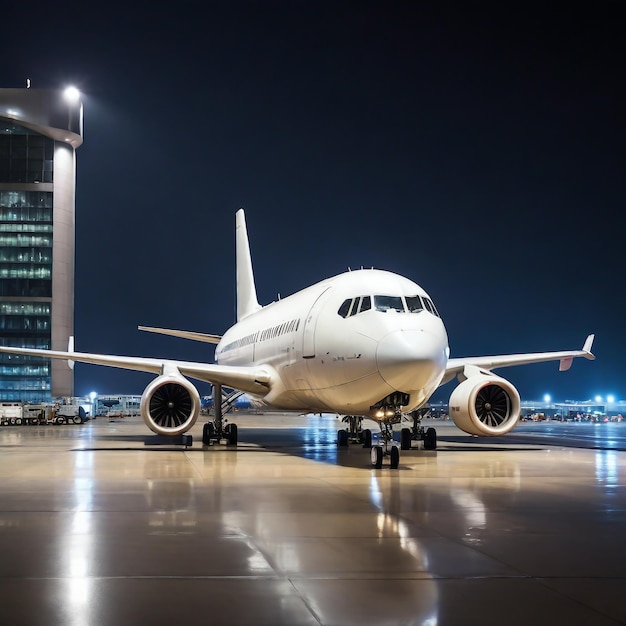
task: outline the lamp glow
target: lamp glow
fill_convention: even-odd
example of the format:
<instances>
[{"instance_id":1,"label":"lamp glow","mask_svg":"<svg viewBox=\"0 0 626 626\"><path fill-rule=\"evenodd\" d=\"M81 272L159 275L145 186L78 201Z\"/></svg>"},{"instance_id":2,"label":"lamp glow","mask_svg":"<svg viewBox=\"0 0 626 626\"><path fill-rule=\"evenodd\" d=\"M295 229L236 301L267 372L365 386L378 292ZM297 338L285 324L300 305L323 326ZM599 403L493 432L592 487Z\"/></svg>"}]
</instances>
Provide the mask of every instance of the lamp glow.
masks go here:
<instances>
[{"instance_id":1,"label":"lamp glow","mask_svg":"<svg viewBox=\"0 0 626 626\"><path fill-rule=\"evenodd\" d=\"M67 101L71 103L75 103L79 101L80 95L80 91L76 87L72 86L68 86L64 92L64 96Z\"/></svg>"}]
</instances>

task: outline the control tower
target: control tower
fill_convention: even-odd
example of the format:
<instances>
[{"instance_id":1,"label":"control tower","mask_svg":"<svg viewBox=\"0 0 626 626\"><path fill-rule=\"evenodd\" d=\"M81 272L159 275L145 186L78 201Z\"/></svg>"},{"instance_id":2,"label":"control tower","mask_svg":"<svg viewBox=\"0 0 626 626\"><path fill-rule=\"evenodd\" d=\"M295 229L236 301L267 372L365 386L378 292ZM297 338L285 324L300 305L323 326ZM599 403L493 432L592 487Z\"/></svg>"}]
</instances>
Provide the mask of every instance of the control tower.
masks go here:
<instances>
[{"instance_id":1,"label":"control tower","mask_svg":"<svg viewBox=\"0 0 626 626\"><path fill-rule=\"evenodd\" d=\"M76 152L83 140L83 107L77 90L0 88L0 344L12 346L67 350L69 337L73 336ZM73 372L65 361L15 355L0 355L0 400L44 401L56 397L73 395Z\"/></svg>"}]
</instances>

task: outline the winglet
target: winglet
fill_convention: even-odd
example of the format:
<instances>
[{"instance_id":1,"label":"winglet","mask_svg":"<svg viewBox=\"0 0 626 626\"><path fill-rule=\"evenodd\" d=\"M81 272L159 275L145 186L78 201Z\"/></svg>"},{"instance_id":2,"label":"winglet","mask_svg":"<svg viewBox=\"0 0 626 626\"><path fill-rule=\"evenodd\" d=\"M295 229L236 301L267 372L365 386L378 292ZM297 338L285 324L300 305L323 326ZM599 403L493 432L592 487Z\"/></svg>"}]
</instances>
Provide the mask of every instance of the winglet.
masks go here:
<instances>
[{"instance_id":1,"label":"winglet","mask_svg":"<svg viewBox=\"0 0 626 626\"><path fill-rule=\"evenodd\" d=\"M68 352L71 352L70 353L74 352L74 336L70 336L68 342ZM72 360L68 359L67 363L69 368L73 370L74 368L75 362Z\"/></svg>"},{"instance_id":2,"label":"winglet","mask_svg":"<svg viewBox=\"0 0 626 626\"><path fill-rule=\"evenodd\" d=\"M236 266L237 288L237 321L240 321L261 308L258 302L252 267L251 257L247 232L244 209L239 209L236 214Z\"/></svg>"},{"instance_id":3,"label":"winglet","mask_svg":"<svg viewBox=\"0 0 626 626\"><path fill-rule=\"evenodd\" d=\"M584 357L590 360L595 360L595 356L592 354L591 350L595 335L590 333L586 339L580 354L578 355ZM561 359L559 365L559 371L565 371L569 370L573 362L573 356L572 356Z\"/></svg>"}]
</instances>

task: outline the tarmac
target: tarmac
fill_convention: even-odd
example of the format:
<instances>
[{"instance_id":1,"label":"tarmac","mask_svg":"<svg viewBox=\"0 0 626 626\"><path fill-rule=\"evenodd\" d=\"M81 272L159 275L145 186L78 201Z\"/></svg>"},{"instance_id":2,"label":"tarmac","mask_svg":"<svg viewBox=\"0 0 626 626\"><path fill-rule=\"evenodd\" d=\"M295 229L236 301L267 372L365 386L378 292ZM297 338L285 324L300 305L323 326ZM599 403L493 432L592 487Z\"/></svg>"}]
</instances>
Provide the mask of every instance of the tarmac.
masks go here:
<instances>
[{"instance_id":1,"label":"tarmac","mask_svg":"<svg viewBox=\"0 0 626 626\"><path fill-rule=\"evenodd\" d=\"M335 433L342 423L333 416L237 415L240 445L202 447L200 421L193 428L194 445L187 447L145 445L150 433L139 417L115 421L99 418L82 425L4 427L0 433L0 624L86 626L139 624L230 625L499 625L613 625L626 623L626 488L625 451L613 442L625 440L626 424L522 424L509 436L491 440L467 437L449 422L432 421L440 436L437 451L403 450L398 470L371 468L369 451L357 445L338 450Z\"/></svg>"}]
</instances>

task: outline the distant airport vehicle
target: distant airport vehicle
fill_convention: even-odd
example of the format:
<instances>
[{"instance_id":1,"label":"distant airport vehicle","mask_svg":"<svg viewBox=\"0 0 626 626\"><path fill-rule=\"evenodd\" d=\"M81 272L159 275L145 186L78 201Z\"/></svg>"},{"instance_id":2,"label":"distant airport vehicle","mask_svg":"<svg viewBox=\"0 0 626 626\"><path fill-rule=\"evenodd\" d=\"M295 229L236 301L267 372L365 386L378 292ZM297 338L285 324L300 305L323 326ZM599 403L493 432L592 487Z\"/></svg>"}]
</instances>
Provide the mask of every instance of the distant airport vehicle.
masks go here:
<instances>
[{"instance_id":1,"label":"distant airport vehicle","mask_svg":"<svg viewBox=\"0 0 626 626\"><path fill-rule=\"evenodd\" d=\"M15 403L0 403L0 426L38 425L55 424L82 424L87 418L85 411L81 405L53 403L29 404Z\"/></svg>"},{"instance_id":2,"label":"distant airport vehicle","mask_svg":"<svg viewBox=\"0 0 626 626\"><path fill-rule=\"evenodd\" d=\"M139 410L147 426L158 435L179 436L195 425L202 405L199 394L189 377L214 384L215 419L204 424L203 441L206 445L221 439L237 444L237 425L222 423L222 386L235 389L266 408L305 413L335 413L342 416L349 427L338 432L338 443L341 447L358 440L371 449L372 465L381 467L384 455L389 457L391 468L399 467L399 449L409 448L413 439L423 439L425 448L436 448L436 431L421 427L419 407L423 407L433 392L456 376L459 381L449 400L450 416L459 428L470 434L486 436L504 435L518 423L521 408L519 393L510 382L492 373L493 368L557 360L561 370L568 370L576 356L594 359L591 349L594 335L588 336L581 350L459 358L451 358L446 330L431 298L420 286L399 274L373 269L350 271L327 279L263 307L257 299L244 211L236 213L237 322L221 336L189 331L147 327L142 330L216 344L215 364L159 359L74 352L72 338L67 352L25 348L1 347L1 352L63 359L154 373L157 377L144 389ZM402 428L400 448L394 443L392 427L409 414L413 417L413 428ZM362 428L363 417L377 421L380 427L380 438L372 444L372 431Z\"/></svg>"},{"instance_id":3,"label":"distant airport vehicle","mask_svg":"<svg viewBox=\"0 0 626 626\"><path fill-rule=\"evenodd\" d=\"M2 402L0 405L0 426L14 425L18 425L22 424L23 416L23 408L21 403L11 402Z\"/></svg>"}]
</instances>

